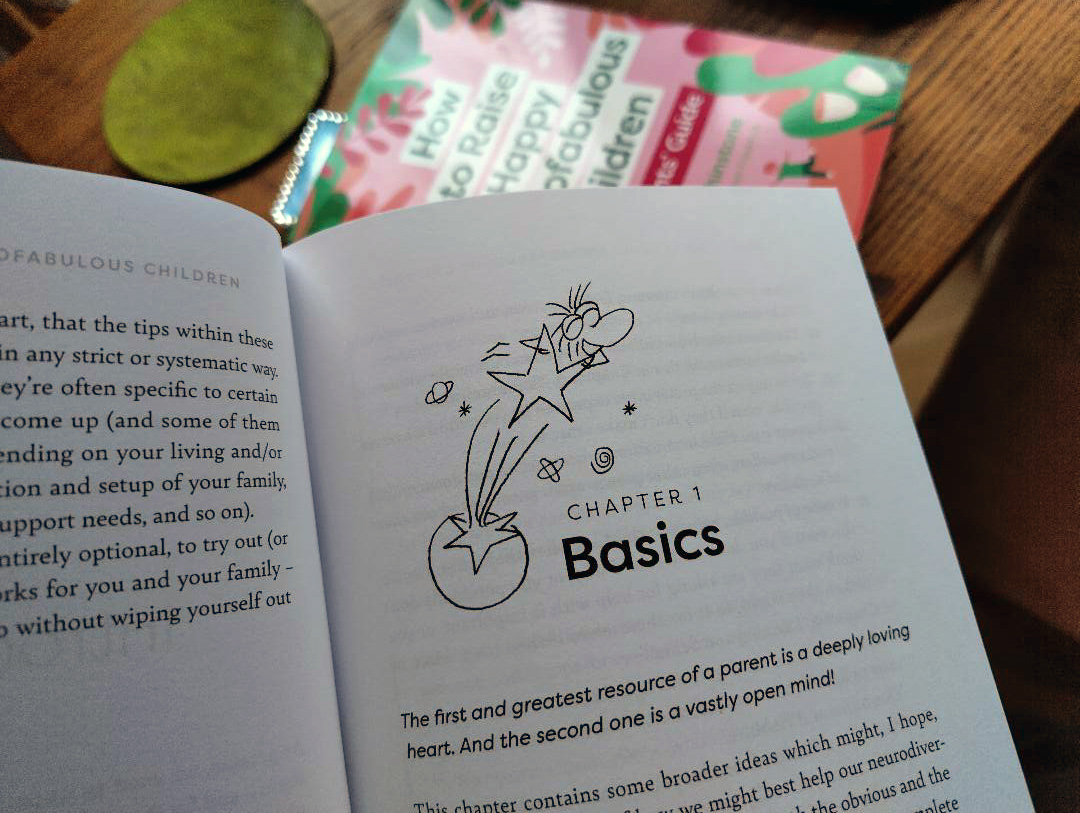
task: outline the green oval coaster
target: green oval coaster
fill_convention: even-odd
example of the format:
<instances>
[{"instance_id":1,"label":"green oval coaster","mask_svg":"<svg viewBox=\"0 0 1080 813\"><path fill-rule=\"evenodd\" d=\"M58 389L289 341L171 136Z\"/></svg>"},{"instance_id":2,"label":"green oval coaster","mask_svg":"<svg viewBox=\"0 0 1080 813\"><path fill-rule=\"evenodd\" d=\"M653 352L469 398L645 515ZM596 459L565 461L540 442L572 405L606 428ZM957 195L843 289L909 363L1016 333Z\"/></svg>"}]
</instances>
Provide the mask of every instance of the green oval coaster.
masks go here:
<instances>
[{"instance_id":1,"label":"green oval coaster","mask_svg":"<svg viewBox=\"0 0 1080 813\"><path fill-rule=\"evenodd\" d=\"M189 184L218 178L250 165L273 150L298 127L315 104L329 74L331 48L329 38L317 17L300 0L189 0L150 25L121 58L105 92L103 110L104 135L118 161L144 177L171 184Z\"/></svg>"}]
</instances>

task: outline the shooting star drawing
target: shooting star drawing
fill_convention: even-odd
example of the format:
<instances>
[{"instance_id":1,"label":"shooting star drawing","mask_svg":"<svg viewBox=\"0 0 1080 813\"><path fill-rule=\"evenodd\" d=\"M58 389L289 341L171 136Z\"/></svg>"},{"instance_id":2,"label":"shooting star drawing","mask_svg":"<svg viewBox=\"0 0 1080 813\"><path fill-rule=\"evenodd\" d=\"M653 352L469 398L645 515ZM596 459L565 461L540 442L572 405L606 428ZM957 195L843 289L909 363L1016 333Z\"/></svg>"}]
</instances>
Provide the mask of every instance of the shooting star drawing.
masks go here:
<instances>
[{"instance_id":1,"label":"shooting star drawing","mask_svg":"<svg viewBox=\"0 0 1080 813\"><path fill-rule=\"evenodd\" d=\"M500 605L516 593L525 582L530 557L524 532L515 522L519 512L499 509L495 504L507 483L547 429L561 418L571 424L575 418L566 392L577 379L610 360L605 352L626 338L634 325L634 312L622 307L602 313L598 303L585 299L589 283L572 288L566 303L546 303L555 310L540 320L539 334L518 343L532 351L526 370L489 370L486 374L517 396L496 399L482 412L470 436L465 455L464 488L464 510L448 514L436 527L428 547L428 566L436 591L451 604L464 610L484 610ZM511 354L497 351L511 344L499 341L488 350L483 362ZM557 470L547 478L558 483Z\"/></svg>"}]
</instances>

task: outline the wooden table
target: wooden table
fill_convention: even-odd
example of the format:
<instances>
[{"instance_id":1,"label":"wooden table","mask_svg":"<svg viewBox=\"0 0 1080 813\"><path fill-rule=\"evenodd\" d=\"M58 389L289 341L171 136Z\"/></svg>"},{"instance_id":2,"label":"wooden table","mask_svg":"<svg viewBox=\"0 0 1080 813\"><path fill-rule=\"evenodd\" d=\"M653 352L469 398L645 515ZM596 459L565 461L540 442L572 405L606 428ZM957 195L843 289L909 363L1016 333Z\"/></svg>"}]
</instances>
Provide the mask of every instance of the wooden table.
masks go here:
<instances>
[{"instance_id":1,"label":"wooden table","mask_svg":"<svg viewBox=\"0 0 1080 813\"><path fill-rule=\"evenodd\" d=\"M809 42L816 45L882 55L911 63L912 70L889 157L859 246L888 332L895 333L1080 108L1080 3L1069 0L900 0L895 5L916 10L899 19L869 18L867 9L881 0L849 1L840 12L825 0L603 0L614 11ZM29 159L39 163L117 175L128 174L109 154L100 128L102 95L113 65L141 30L179 0L82 0L0 69L0 126ZM394 0L309 0L333 36L337 66L321 106L346 110L401 5ZM290 144L249 170L224 182L199 186L200 190L266 216L289 159Z\"/></svg>"}]
</instances>

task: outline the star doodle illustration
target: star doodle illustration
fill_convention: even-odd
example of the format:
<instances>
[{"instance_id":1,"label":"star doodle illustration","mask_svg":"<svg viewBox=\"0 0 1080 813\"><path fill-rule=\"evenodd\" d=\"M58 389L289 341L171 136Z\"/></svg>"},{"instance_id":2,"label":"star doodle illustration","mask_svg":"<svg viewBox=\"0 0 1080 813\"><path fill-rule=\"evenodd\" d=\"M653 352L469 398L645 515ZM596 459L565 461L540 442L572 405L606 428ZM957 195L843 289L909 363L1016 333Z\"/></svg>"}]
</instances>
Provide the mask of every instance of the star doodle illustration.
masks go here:
<instances>
[{"instance_id":1,"label":"star doodle illustration","mask_svg":"<svg viewBox=\"0 0 1080 813\"><path fill-rule=\"evenodd\" d=\"M604 311L597 302L587 299L588 282L572 287L565 302L547 302L549 310L525 336L515 332L516 342L497 341L489 346L480 364L513 365L513 373L505 368L483 372L518 396L514 399L505 394L480 407L478 417L471 418L472 404L463 399L456 411L475 422L464 451L464 507L442 514L427 544L428 569L437 594L460 610L479 611L493 608L512 598L526 581L531 557L525 531L516 522L519 512L496 507L507 484L534 453L534 447L554 422L544 407L532 409L541 400L572 424L574 417L565 389L584 373L610 363L611 348L623 341L633 328L634 314L628 307ZM558 484L567 458L539 456L537 480ZM598 475L609 471L615 460L611 448L598 447L591 467ZM437 382L426 401L441 404L449 395L451 382Z\"/></svg>"},{"instance_id":2,"label":"star doodle illustration","mask_svg":"<svg viewBox=\"0 0 1080 813\"><path fill-rule=\"evenodd\" d=\"M574 421L571 408L565 397L565 389L588 368L579 363L563 370L559 370L552 338L546 324L542 329L539 343L534 349L528 370L524 373L488 371L488 375L503 385L518 393L519 399L508 427L512 425L539 401L543 401L560 413L569 421ZM547 351L542 355L540 346L547 346Z\"/></svg>"},{"instance_id":3,"label":"star doodle illustration","mask_svg":"<svg viewBox=\"0 0 1080 813\"><path fill-rule=\"evenodd\" d=\"M631 416L637 409L637 405L628 400L626 404L623 406L622 410L627 416Z\"/></svg>"},{"instance_id":4,"label":"star doodle illustration","mask_svg":"<svg viewBox=\"0 0 1080 813\"><path fill-rule=\"evenodd\" d=\"M520 533L516 527L511 524L517 515L517 511L495 518L491 518L483 528L485 533L471 533L467 520L460 514L453 515L448 518L458 531L457 535L442 547L446 549L461 548L469 551L474 575L479 573L484 561L491 549L500 544L519 537ZM484 548L477 559L477 547Z\"/></svg>"}]
</instances>

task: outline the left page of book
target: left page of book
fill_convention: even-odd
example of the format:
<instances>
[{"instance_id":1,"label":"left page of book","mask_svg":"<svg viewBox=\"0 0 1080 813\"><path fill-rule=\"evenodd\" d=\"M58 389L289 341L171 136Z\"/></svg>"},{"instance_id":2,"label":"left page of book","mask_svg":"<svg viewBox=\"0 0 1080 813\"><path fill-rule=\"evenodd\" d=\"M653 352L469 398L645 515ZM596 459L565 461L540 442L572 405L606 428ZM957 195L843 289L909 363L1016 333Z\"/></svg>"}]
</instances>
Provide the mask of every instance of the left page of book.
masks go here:
<instances>
[{"instance_id":1,"label":"left page of book","mask_svg":"<svg viewBox=\"0 0 1080 813\"><path fill-rule=\"evenodd\" d=\"M0 701L0 810L145 811L348 810L348 801L298 387L279 241L270 226L240 209L183 192L110 178L0 162L0 668L4 689Z\"/></svg>"}]
</instances>

